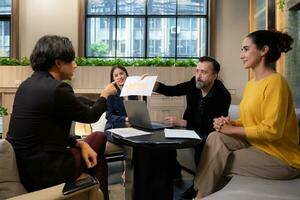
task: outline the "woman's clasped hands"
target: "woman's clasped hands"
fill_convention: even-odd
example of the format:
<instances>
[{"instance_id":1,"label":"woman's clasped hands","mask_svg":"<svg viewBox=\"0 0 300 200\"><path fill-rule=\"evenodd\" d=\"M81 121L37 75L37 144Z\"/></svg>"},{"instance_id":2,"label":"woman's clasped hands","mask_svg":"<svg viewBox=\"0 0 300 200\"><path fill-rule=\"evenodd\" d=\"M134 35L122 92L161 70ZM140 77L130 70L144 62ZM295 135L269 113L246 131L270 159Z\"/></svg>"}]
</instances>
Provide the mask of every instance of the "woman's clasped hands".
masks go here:
<instances>
[{"instance_id":1,"label":"woman's clasped hands","mask_svg":"<svg viewBox=\"0 0 300 200\"><path fill-rule=\"evenodd\" d=\"M230 132L231 127L232 129L232 124L229 116L226 117L222 116L218 118L215 118L213 121L213 128L217 131L222 133L229 134Z\"/></svg>"}]
</instances>

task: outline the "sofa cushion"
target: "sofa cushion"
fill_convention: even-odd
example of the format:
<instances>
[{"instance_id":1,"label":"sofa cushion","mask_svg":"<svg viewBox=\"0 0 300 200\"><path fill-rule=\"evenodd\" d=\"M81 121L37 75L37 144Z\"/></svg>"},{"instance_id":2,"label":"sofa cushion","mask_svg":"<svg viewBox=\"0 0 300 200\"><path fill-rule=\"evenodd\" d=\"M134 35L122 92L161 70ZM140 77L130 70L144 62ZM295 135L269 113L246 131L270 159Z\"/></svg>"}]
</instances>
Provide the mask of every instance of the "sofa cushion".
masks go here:
<instances>
[{"instance_id":1,"label":"sofa cushion","mask_svg":"<svg viewBox=\"0 0 300 200\"><path fill-rule=\"evenodd\" d=\"M249 200L257 199L270 200L299 200L300 194L300 179L284 180L269 180L260 178L252 177L239 176L235 175L232 179L223 189L204 198L204 200L234 200L238 199Z\"/></svg>"},{"instance_id":2,"label":"sofa cushion","mask_svg":"<svg viewBox=\"0 0 300 200\"><path fill-rule=\"evenodd\" d=\"M239 110L239 105L230 105L228 114L232 120L235 120L239 118L239 113L240 115Z\"/></svg>"},{"instance_id":3,"label":"sofa cushion","mask_svg":"<svg viewBox=\"0 0 300 200\"><path fill-rule=\"evenodd\" d=\"M0 143L0 199L4 199L18 195L26 193L26 191L22 184L21 184L17 167L15 155L14 151L11 145L7 140L1 138Z\"/></svg>"}]
</instances>

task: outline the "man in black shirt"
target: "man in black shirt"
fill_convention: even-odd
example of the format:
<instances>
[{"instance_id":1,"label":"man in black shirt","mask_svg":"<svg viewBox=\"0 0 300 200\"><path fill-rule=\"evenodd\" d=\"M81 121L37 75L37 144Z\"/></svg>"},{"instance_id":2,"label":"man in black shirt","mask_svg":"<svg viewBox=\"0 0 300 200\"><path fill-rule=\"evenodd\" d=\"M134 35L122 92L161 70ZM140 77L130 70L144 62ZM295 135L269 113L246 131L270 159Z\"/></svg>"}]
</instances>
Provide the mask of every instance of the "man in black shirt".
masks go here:
<instances>
[{"instance_id":1,"label":"man in black shirt","mask_svg":"<svg viewBox=\"0 0 300 200\"><path fill-rule=\"evenodd\" d=\"M230 94L221 81L217 80L220 69L220 65L216 60L210 57L205 56L199 58L199 62L196 68L195 76L189 81L178 84L174 86L167 86L160 82L156 82L154 89L155 92L169 96L181 96L186 95L186 102L187 106L182 119L178 119L172 116L166 117L165 120L169 123L175 126L184 127L188 129L196 131L201 138L206 139L209 133L213 131L213 119L222 116L227 116L229 107L231 102L231 98Z\"/></svg>"},{"instance_id":2,"label":"man in black shirt","mask_svg":"<svg viewBox=\"0 0 300 200\"><path fill-rule=\"evenodd\" d=\"M169 116L165 118L166 122L178 127L183 127L190 130L194 130L203 140L201 144L195 148L195 161L197 165L201 155L203 145L209 133L213 131L213 119L222 116L227 116L229 107L231 102L231 98L230 94L221 81L217 79L220 68L219 64L215 59L205 56L199 58L199 63L197 64L195 76L189 81L172 86L167 86L161 82L156 82L154 89L155 92L169 96L186 96L186 102L187 106L182 119L179 119L173 116ZM179 172L180 175L180 166L176 160L176 152L174 152L174 168L175 174ZM192 187L183 194L182 198L189 198L190 194L193 196L195 192Z\"/></svg>"},{"instance_id":3,"label":"man in black shirt","mask_svg":"<svg viewBox=\"0 0 300 200\"><path fill-rule=\"evenodd\" d=\"M78 178L82 172L88 172L99 179L100 183L100 187L104 195L105 200L109 200L107 184L107 166L104 157L104 153L106 142L106 137L104 133L98 132L93 133L83 140L77 140L69 134L72 121L76 121L84 123L89 123L96 122L106 109L106 101L107 97L116 93L116 89L113 83L106 86L99 96L98 100L90 105L82 99L75 96L72 87L62 80L71 80L75 69L77 66L75 62L75 52L71 41L66 37L51 35L46 35L39 39L34 48L30 57L33 74L20 85L16 93L8 132L7 139L12 145L16 154L18 167L21 180L27 191L34 191L55 185L63 182L72 181Z\"/></svg>"}]
</instances>

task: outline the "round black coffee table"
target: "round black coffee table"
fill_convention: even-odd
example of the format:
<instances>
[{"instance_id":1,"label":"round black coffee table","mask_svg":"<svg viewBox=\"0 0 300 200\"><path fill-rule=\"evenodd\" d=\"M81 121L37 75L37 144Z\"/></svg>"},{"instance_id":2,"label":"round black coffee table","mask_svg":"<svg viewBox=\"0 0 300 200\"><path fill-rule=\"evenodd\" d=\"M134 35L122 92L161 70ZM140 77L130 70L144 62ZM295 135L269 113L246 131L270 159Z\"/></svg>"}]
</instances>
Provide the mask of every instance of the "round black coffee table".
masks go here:
<instances>
[{"instance_id":1,"label":"round black coffee table","mask_svg":"<svg viewBox=\"0 0 300 200\"><path fill-rule=\"evenodd\" d=\"M173 191L172 168L174 164L174 155L176 155L176 149L179 149L193 147L201 143L201 140L189 139L171 139L165 138L164 131L162 130L150 132L153 134L125 138L113 133L112 132L112 137L115 142L119 144L123 144L125 146L126 154L125 158L126 166L126 173L125 196L125 200L173 200Z\"/></svg>"}]
</instances>

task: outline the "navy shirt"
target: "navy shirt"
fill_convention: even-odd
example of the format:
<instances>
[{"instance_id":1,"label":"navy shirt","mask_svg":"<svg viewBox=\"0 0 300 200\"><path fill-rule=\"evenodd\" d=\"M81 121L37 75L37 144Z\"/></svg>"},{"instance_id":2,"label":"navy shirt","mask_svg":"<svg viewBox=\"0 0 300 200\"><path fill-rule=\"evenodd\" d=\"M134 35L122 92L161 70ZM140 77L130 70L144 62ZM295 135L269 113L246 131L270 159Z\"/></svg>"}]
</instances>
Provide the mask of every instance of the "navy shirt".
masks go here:
<instances>
[{"instance_id":1,"label":"navy shirt","mask_svg":"<svg viewBox=\"0 0 300 200\"><path fill-rule=\"evenodd\" d=\"M116 124L120 126L121 123L125 123L125 118L126 120L127 114L124 105L123 101L123 97L120 97L121 90L118 88L116 94L108 97L107 102L107 109L106 114L107 124L106 122L105 130L112 128L114 128L114 124L115 126ZM136 100L138 99L137 96L130 96L129 95L128 100Z\"/></svg>"}]
</instances>

